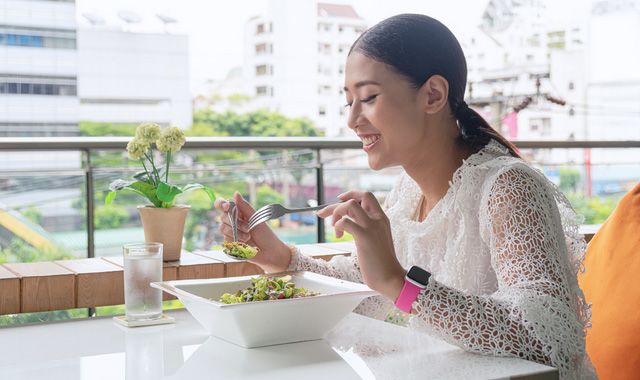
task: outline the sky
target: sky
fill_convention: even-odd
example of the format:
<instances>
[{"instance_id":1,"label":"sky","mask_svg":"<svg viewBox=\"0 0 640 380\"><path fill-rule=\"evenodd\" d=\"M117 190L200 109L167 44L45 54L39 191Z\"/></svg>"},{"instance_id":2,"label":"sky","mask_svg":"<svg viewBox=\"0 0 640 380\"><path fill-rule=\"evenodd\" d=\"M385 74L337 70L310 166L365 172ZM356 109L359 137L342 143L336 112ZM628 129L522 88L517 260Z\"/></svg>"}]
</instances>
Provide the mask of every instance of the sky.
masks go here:
<instances>
[{"instance_id":1,"label":"sky","mask_svg":"<svg viewBox=\"0 0 640 380\"><path fill-rule=\"evenodd\" d=\"M79 26L90 27L90 22L82 15L87 13L100 15L108 25L121 26L126 30L145 32L165 32L165 26L155 14L169 15L178 22L166 25L166 30L171 33L189 35L191 88L195 87L209 79L219 80L224 78L231 69L242 65L243 55L242 45L244 25L251 17L266 13L269 0L76 0L77 17ZM459 39L464 39L473 33L489 0L324 0L324 2L352 5L356 12L371 25L393 15L401 13L419 13L426 14L439 20L449 27ZM571 17L575 15L578 8L584 8L592 0L550 0L547 4L556 10L552 13L561 17ZM128 25L116 15L121 11L130 11L139 15L142 19L140 23ZM310 1L314 0L275 0L280 1Z\"/></svg>"}]
</instances>

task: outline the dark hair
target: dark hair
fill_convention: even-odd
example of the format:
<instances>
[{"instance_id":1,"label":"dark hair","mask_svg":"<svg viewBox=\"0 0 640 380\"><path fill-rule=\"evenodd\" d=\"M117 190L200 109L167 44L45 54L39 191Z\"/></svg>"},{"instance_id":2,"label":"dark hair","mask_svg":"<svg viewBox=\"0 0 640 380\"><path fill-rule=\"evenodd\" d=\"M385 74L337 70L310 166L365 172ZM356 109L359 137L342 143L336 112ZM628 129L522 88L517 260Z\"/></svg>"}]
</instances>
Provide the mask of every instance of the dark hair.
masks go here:
<instances>
[{"instance_id":1,"label":"dark hair","mask_svg":"<svg viewBox=\"0 0 640 380\"><path fill-rule=\"evenodd\" d=\"M416 14L401 14L386 19L365 31L352 45L349 54L355 51L386 64L406 79L417 89L421 88L432 75L439 75L445 78L449 84L448 100L451 111L455 117L460 131L458 142L476 152L482 149L493 138L509 149L511 155L521 157L516 147L492 127L475 111L469 107L463 99L466 86L467 70L466 60L460 44L450 30L440 22L428 16Z\"/></svg>"}]
</instances>

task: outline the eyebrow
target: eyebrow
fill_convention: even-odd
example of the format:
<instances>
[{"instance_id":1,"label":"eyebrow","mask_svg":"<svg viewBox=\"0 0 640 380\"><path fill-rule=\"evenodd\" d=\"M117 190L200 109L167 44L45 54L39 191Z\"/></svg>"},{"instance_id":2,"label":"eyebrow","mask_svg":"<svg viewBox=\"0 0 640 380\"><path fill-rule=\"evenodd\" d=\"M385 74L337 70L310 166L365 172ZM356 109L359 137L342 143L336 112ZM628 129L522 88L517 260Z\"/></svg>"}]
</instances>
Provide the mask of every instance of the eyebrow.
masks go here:
<instances>
[{"instance_id":1,"label":"eyebrow","mask_svg":"<svg viewBox=\"0 0 640 380\"><path fill-rule=\"evenodd\" d=\"M379 85L381 84L377 82L372 80L362 80L364 81L357 82L354 86L355 89L368 85ZM345 85L344 89L347 93L349 91L347 87Z\"/></svg>"}]
</instances>

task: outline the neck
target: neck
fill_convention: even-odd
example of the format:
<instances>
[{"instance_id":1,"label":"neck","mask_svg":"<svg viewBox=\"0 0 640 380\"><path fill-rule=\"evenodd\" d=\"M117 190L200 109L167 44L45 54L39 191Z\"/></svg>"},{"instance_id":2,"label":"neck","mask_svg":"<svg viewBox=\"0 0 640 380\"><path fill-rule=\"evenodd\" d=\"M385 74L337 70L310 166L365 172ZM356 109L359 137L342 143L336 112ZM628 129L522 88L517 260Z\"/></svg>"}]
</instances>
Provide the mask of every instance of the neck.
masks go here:
<instances>
[{"instance_id":1,"label":"neck","mask_svg":"<svg viewBox=\"0 0 640 380\"><path fill-rule=\"evenodd\" d=\"M407 173L419 186L425 198L426 206L426 213L428 213L447 192L454 173L462 164L463 160L469 157L471 153L465 149L461 148L456 142L456 138L446 137L436 138L437 143L433 143L427 144L430 148L421 152L417 159L410 164L402 167Z\"/></svg>"}]
</instances>

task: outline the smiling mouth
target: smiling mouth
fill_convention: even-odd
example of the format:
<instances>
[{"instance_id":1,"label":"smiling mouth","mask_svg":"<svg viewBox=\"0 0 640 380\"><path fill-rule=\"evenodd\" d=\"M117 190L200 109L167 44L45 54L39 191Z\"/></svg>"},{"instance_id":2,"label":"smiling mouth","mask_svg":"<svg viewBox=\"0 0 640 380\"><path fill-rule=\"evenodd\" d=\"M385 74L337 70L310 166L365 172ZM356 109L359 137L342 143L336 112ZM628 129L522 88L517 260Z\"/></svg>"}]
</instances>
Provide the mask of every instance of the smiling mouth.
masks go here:
<instances>
[{"instance_id":1,"label":"smiling mouth","mask_svg":"<svg viewBox=\"0 0 640 380\"><path fill-rule=\"evenodd\" d=\"M363 136L361 137L361 141L362 141L364 146L369 146L373 144L379 140L380 136L381 135L369 135L367 136Z\"/></svg>"}]
</instances>

